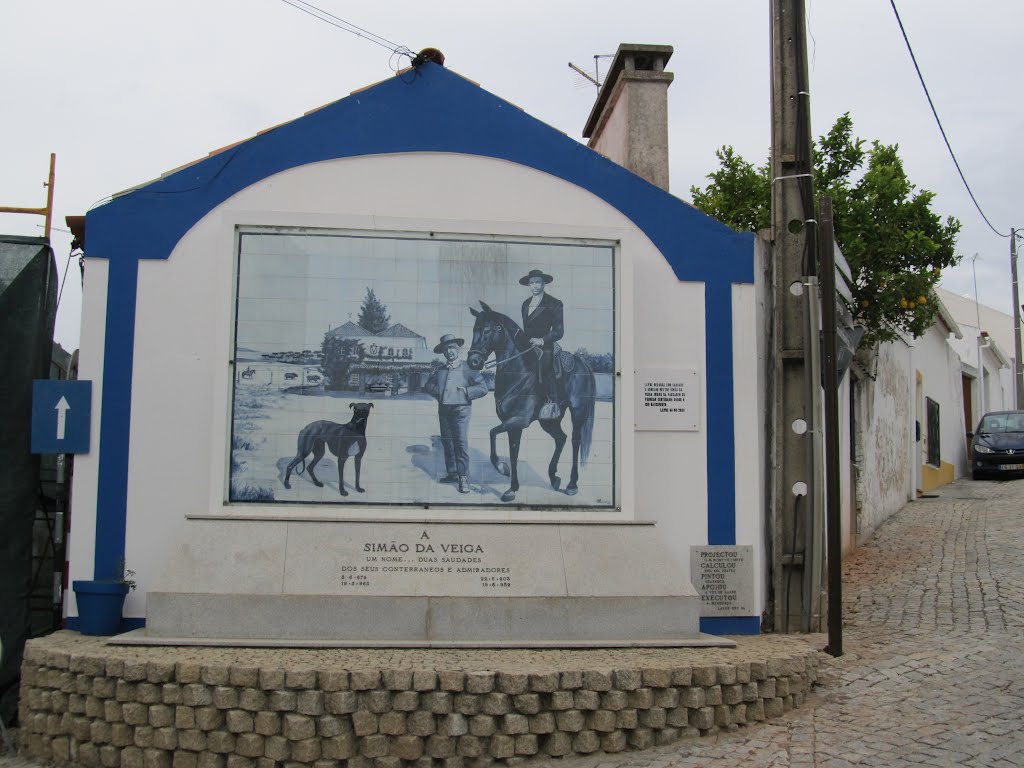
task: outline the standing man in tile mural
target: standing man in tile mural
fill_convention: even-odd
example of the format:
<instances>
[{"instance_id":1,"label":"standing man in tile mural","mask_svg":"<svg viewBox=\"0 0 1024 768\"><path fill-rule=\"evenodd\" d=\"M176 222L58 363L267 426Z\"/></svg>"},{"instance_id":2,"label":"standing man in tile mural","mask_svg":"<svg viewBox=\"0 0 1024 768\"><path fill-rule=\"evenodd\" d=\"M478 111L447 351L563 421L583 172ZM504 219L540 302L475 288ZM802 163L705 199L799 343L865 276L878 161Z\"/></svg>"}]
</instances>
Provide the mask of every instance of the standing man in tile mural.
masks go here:
<instances>
[{"instance_id":1,"label":"standing man in tile mural","mask_svg":"<svg viewBox=\"0 0 1024 768\"><path fill-rule=\"evenodd\" d=\"M539 387L546 395L547 403L542 407L541 418L554 419L560 415L558 403L556 373L554 369L555 343L564 336L563 303L546 292L546 286L555 279L539 269L533 269L518 282L530 288L531 296L522 303L523 330L537 352L536 356L529 356L535 365Z\"/></svg>"},{"instance_id":2,"label":"standing man in tile mural","mask_svg":"<svg viewBox=\"0 0 1024 768\"><path fill-rule=\"evenodd\" d=\"M439 482L446 483L458 483L459 493L469 493L468 466L469 461L468 442L468 431L471 412L471 401L487 394L488 388L480 372L472 369L461 360L459 351L465 340L452 334L444 334L434 349L435 353L444 355L447 361L431 374L424 386L424 391L437 398L440 435L445 458L446 474Z\"/></svg>"}]
</instances>

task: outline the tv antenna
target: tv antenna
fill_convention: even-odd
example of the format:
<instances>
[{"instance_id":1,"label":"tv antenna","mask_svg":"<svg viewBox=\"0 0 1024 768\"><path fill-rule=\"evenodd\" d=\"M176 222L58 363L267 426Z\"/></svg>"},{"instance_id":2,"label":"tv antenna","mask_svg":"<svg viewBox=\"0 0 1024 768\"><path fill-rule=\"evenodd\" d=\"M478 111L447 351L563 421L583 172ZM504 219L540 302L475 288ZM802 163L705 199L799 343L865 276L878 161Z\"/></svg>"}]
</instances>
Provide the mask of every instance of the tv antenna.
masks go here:
<instances>
[{"instance_id":1,"label":"tv antenna","mask_svg":"<svg viewBox=\"0 0 1024 768\"><path fill-rule=\"evenodd\" d=\"M600 89L602 83L600 79L599 60L604 59L613 58L614 55L594 55L594 74L592 75L580 67L571 62L568 63L568 66L588 83Z\"/></svg>"}]
</instances>

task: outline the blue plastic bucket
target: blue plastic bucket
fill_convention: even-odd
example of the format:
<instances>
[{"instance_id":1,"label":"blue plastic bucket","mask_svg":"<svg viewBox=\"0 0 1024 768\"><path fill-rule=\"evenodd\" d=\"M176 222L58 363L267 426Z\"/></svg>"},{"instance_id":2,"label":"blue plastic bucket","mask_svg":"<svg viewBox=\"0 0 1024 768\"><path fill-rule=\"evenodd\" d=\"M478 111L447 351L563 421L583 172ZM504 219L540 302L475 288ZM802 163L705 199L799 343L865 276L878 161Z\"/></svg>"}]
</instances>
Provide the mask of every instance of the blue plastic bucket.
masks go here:
<instances>
[{"instance_id":1,"label":"blue plastic bucket","mask_svg":"<svg viewBox=\"0 0 1024 768\"><path fill-rule=\"evenodd\" d=\"M129 587L124 583L84 580L72 582L78 608L79 630L82 635L105 636L117 634L120 627L124 601Z\"/></svg>"}]
</instances>

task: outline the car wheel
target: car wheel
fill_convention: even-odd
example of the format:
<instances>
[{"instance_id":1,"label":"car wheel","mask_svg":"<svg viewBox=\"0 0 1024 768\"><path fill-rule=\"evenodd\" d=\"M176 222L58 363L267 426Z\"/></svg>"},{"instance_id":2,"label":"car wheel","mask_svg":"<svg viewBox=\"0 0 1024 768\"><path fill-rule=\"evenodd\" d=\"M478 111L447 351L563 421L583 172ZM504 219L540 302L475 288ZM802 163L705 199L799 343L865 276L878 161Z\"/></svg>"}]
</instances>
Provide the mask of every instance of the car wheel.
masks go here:
<instances>
[{"instance_id":1,"label":"car wheel","mask_svg":"<svg viewBox=\"0 0 1024 768\"><path fill-rule=\"evenodd\" d=\"M972 470L972 476L975 481L984 479L984 475L981 471L977 470Z\"/></svg>"}]
</instances>

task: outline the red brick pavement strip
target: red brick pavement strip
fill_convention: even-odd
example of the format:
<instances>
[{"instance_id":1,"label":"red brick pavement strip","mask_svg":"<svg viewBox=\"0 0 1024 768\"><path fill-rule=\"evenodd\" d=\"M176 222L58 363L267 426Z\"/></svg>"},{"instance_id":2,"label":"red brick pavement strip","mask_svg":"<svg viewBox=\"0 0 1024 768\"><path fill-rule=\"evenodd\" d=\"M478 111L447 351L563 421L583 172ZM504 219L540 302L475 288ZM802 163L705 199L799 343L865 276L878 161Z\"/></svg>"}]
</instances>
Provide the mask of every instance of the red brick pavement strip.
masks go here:
<instances>
[{"instance_id":1,"label":"red brick pavement strip","mask_svg":"<svg viewBox=\"0 0 1024 768\"><path fill-rule=\"evenodd\" d=\"M845 655L822 670L823 687L801 708L768 722L640 752L555 760L531 760L528 765L555 765L564 768L790 768L865 766L990 766L997 768L1024 765L1024 482L959 482L938 491L939 498L912 502L892 518L844 564ZM0 756L0 768L36 768L38 762Z\"/></svg>"},{"instance_id":2,"label":"red brick pavement strip","mask_svg":"<svg viewBox=\"0 0 1024 768\"><path fill-rule=\"evenodd\" d=\"M966 480L939 490L937 499L922 499L907 505L844 563L844 654L821 671L823 687L802 707L776 720L697 740L688 740L642 753L595 756L559 762L560 768L792 768L864 766L952 766L1005 768L1024 766L1024 482L974 482Z\"/></svg>"}]
</instances>

